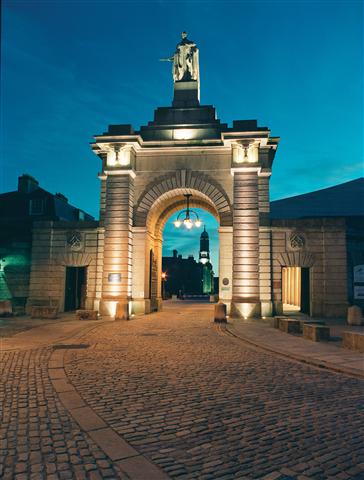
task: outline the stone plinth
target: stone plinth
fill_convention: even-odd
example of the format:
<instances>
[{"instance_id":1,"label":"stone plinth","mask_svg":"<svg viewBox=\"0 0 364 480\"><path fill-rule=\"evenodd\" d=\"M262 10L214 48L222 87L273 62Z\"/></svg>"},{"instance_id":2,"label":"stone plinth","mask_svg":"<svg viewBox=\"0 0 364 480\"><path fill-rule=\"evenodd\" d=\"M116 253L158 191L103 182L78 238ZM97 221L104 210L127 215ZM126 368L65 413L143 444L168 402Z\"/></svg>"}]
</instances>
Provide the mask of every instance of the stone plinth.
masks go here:
<instances>
[{"instance_id":1,"label":"stone plinth","mask_svg":"<svg viewBox=\"0 0 364 480\"><path fill-rule=\"evenodd\" d=\"M97 320L98 318L98 312L97 310L93 310L79 309L81 310L76 310L76 313L77 317L81 320Z\"/></svg>"},{"instance_id":2,"label":"stone plinth","mask_svg":"<svg viewBox=\"0 0 364 480\"><path fill-rule=\"evenodd\" d=\"M364 333L358 332L344 331L343 334L343 347L348 349L355 350L360 352L364 352Z\"/></svg>"},{"instance_id":3,"label":"stone plinth","mask_svg":"<svg viewBox=\"0 0 364 480\"><path fill-rule=\"evenodd\" d=\"M177 108L190 107L199 107L199 81L176 81L174 84L174 96L172 106Z\"/></svg>"},{"instance_id":4,"label":"stone plinth","mask_svg":"<svg viewBox=\"0 0 364 480\"><path fill-rule=\"evenodd\" d=\"M278 316L274 316L276 317L270 318L269 322L271 327L278 329L279 329L279 323L281 319L286 319L286 317Z\"/></svg>"},{"instance_id":5,"label":"stone plinth","mask_svg":"<svg viewBox=\"0 0 364 480\"><path fill-rule=\"evenodd\" d=\"M115 320L128 320L129 318L129 302L120 301L116 305Z\"/></svg>"},{"instance_id":6,"label":"stone plinth","mask_svg":"<svg viewBox=\"0 0 364 480\"><path fill-rule=\"evenodd\" d=\"M8 315L12 314L12 304L10 300L1 300L0 303L0 315Z\"/></svg>"},{"instance_id":7,"label":"stone plinth","mask_svg":"<svg viewBox=\"0 0 364 480\"><path fill-rule=\"evenodd\" d=\"M315 342L324 341L329 341L330 339L330 328L327 326L307 323L303 325L303 337L307 339Z\"/></svg>"},{"instance_id":8,"label":"stone plinth","mask_svg":"<svg viewBox=\"0 0 364 480\"><path fill-rule=\"evenodd\" d=\"M348 307L347 320L348 325L359 326L363 324L363 317L362 312L360 307L356 305L355 305Z\"/></svg>"},{"instance_id":9,"label":"stone plinth","mask_svg":"<svg viewBox=\"0 0 364 480\"><path fill-rule=\"evenodd\" d=\"M246 302L232 302L232 306L231 311L232 316L238 317L246 319L251 318L260 318L261 314L261 306L259 302L254 303Z\"/></svg>"},{"instance_id":10,"label":"stone plinth","mask_svg":"<svg viewBox=\"0 0 364 480\"><path fill-rule=\"evenodd\" d=\"M57 317L58 311L58 307L50 306L32 306L31 311L31 318L50 319L56 319Z\"/></svg>"},{"instance_id":11,"label":"stone plinth","mask_svg":"<svg viewBox=\"0 0 364 480\"><path fill-rule=\"evenodd\" d=\"M292 319L280 318L279 321L279 329L284 332L286 333L295 334L300 333L301 329L299 320Z\"/></svg>"}]
</instances>

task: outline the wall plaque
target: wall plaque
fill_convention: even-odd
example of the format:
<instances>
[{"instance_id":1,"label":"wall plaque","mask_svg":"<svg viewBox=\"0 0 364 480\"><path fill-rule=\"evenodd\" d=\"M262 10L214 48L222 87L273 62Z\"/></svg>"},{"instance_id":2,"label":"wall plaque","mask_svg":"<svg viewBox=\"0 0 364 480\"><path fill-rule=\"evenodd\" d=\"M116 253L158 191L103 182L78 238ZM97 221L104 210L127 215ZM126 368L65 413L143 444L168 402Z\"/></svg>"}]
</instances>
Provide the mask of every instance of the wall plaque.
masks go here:
<instances>
[{"instance_id":1,"label":"wall plaque","mask_svg":"<svg viewBox=\"0 0 364 480\"><path fill-rule=\"evenodd\" d=\"M364 300L364 286L354 286L354 298L357 300Z\"/></svg>"},{"instance_id":2,"label":"wall plaque","mask_svg":"<svg viewBox=\"0 0 364 480\"><path fill-rule=\"evenodd\" d=\"M67 233L67 245L70 250L74 251L78 251L82 249L83 247L83 238L81 232L77 231L72 231Z\"/></svg>"},{"instance_id":3,"label":"wall plaque","mask_svg":"<svg viewBox=\"0 0 364 480\"><path fill-rule=\"evenodd\" d=\"M222 281L223 285L228 285L229 283L229 279L225 277Z\"/></svg>"},{"instance_id":4,"label":"wall plaque","mask_svg":"<svg viewBox=\"0 0 364 480\"><path fill-rule=\"evenodd\" d=\"M305 239L304 235L296 232L294 232L290 235L289 239L290 247L295 250L299 250L303 248L305 245Z\"/></svg>"},{"instance_id":5,"label":"wall plaque","mask_svg":"<svg viewBox=\"0 0 364 480\"><path fill-rule=\"evenodd\" d=\"M108 282L111 283L120 283L121 281L121 273L109 273L108 276Z\"/></svg>"},{"instance_id":6,"label":"wall plaque","mask_svg":"<svg viewBox=\"0 0 364 480\"><path fill-rule=\"evenodd\" d=\"M354 283L364 283L364 265L357 265L355 266L354 267Z\"/></svg>"}]
</instances>

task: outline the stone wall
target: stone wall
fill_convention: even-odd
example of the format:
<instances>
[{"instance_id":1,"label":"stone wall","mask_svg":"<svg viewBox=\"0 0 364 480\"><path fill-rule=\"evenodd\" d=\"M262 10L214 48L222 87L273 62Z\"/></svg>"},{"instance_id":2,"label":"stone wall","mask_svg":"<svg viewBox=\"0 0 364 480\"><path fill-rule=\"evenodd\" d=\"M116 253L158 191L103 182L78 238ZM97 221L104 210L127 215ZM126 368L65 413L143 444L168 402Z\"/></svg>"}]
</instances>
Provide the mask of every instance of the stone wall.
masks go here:
<instances>
[{"instance_id":1,"label":"stone wall","mask_svg":"<svg viewBox=\"0 0 364 480\"><path fill-rule=\"evenodd\" d=\"M97 307L101 292L103 240L104 234L103 229L99 227L97 222L36 222L33 229L32 258L29 291L29 296L27 304L27 311L33 305L42 305L46 304L57 305L60 311L64 311L65 287L65 275L67 266L80 267L87 267L86 308L92 308Z\"/></svg>"},{"instance_id":2,"label":"stone wall","mask_svg":"<svg viewBox=\"0 0 364 480\"><path fill-rule=\"evenodd\" d=\"M345 317L347 308L347 283L345 222L341 219L321 218L313 219L285 220L273 220L272 225L272 255L273 277L273 300L278 310L282 299L282 267L287 266L296 266L310 268L310 299L312 316Z\"/></svg>"}]
</instances>

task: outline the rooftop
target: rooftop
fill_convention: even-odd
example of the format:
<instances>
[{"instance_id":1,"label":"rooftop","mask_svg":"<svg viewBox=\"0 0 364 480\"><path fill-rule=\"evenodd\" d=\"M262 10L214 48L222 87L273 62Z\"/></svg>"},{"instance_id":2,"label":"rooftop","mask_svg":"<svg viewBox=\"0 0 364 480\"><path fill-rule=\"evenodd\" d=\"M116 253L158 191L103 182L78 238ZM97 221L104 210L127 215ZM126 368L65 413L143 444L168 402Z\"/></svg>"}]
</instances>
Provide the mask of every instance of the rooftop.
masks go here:
<instances>
[{"instance_id":1,"label":"rooftop","mask_svg":"<svg viewBox=\"0 0 364 480\"><path fill-rule=\"evenodd\" d=\"M350 181L331 187L300 195L270 202L271 210L270 215L271 219L288 219L310 217L343 217L364 216L364 178L362 177L357 179Z\"/></svg>"}]
</instances>

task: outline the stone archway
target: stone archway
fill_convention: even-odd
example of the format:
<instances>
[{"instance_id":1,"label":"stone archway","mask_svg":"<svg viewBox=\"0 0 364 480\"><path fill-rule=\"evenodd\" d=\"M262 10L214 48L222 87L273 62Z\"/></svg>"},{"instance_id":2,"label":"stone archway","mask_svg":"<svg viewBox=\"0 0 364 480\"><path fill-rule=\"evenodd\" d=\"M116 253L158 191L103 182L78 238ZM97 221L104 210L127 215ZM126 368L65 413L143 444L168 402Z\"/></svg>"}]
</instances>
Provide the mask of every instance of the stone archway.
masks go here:
<instances>
[{"instance_id":1,"label":"stone archway","mask_svg":"<svg viewBox=\"0 0 364 480\"><path fill-rule=\"evenodd\" d=\"M67 308L67 291L69 288L74 289L78 289L78 286L73 285L72 288L68 285L71 271L82 272L82 281L80 278L80 290L79 294L82 299L77 307L78 308L85 308L85 305L89 307L93 305L92 294L90 299L90 279L89 268L91 265L95 265L96 261L95 257L87 253L81 252L72 252L72 251L54 256L52 261L55 266L59 268L63 279L61 285L61 293L59 303L60 309L61 311L74 310L74 308ZM78 278L73 280L78 284L79 280Z\"/></svg>"},{"instance_id":2,"label":"stone archway","mask_svg":"<svg viewBox=\"0 0 364 480\"><path fill-rule=\"evenodd\" d=\"M222 187L212 178L204 173L187 170L177 170L171 175L164 175L159 177L147 185L143 192L140 196L134 209L134 226L140 227L146 225L148 215L152 207L159 203L163 203L166 198L171 195L174 197L180 194L183 201L183 194L190 190L196 192L197 196L202 198L213 206L219 216L220 226L232 226L232 208L228 196Z\"/></svg>"},{"instance_id":3,"label":"stone archway","mask_svg":"<svg viewBox=\"0 0 364 480\"><path fill-rule=\"evenodd\" d=\"M90 255L85 253L75 252L68 252L70 253L65 253L54 257L53 262L56 265L68 266L81 267L88 266L95 262L95 259Z\"/></svg>"},{"instance_id":4,"label":"stone archway","mask_svg":"<svg viewBox=\"0 0 364 480\"><path fill-rule=\"evenodd\" d=\"M260 316L263 310L267 316L272 310L270 240L269 229L269 182L272 164L279 141L279 137L272 137L268 127L259 127L256 120L234 120L231 125L220 121L213 105L199 105L199 81L191 80L174 83L174 98L171 106L160 107L155 110L153 119L136 131L130 124L111 125L104 133L96 136L92 148L102 161L101 178L101 207L100 217L105 227L100 308L101 314L112 315L119 303L125 311L131 305L141 311L148 311L144 306L147 288L145 274L147 261L146 244L155 243L155 251L160 247L160 231L165 218L177 207L185 191L196 192L196 202L216 213L219 223L220 240L226 239L225 267L230 273L225 277L224 290L233 299L234 311L238 316ZM119 278L116 283L109 280L115 278Z\"/></svg>"},{"instance_id":5,"label":"stone archway","mask_svg":"<svg viewBox=\"0 0 364 480\"><path fill-rule=\"evenodd\" d=\"M228 255L232 248L232 229L231 225L232 219L231 207L226 194L216 182L209 181L208 176L202 174L200 179L197 174L191 174L187 176L187 181L182 182L180 172L176 172L174 181L168 180L163 177L154 182L145 189L135 207L133 237L133 313L142 313L161 308L161 287L160 282L157 283L156 298L152 298L150 282L151 274L149 270L148 252L153 252L153 257L156 262L157 273L156 278L161 278L162 268L162 247L163 239L162 235L163 229L169 217L175 212L185 207L185 199L184 194L188 193L192 194L190 201L191 208L200 208L212 214L219 221L220 249L224 250L224 255L219 254L220 262L219 269L222 274L221 278L229 278L231 282L232 272L232 255ZM231 300L231 292L225 291L225 301L229 304ZM203 192L191 187L191 184L203 185ZM180 185L184 183L184 188Z\"/></svg>"},{"instance_id":6,"label":"stone archway","mask_svg":"<svg viewBox=\"0 0 364 480\"><path fill-rule=\"evenodd\" d=\"M308 268L313 266L315 262L315 257L312 253L304 251L300 251L296 252L290 252L280 253L275 256L274 261L278 263L281 267L295 267Z\"/></svg>"}]
</instances>

